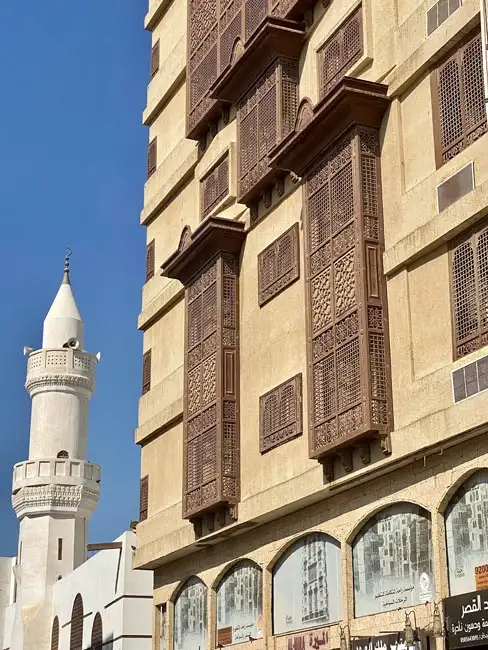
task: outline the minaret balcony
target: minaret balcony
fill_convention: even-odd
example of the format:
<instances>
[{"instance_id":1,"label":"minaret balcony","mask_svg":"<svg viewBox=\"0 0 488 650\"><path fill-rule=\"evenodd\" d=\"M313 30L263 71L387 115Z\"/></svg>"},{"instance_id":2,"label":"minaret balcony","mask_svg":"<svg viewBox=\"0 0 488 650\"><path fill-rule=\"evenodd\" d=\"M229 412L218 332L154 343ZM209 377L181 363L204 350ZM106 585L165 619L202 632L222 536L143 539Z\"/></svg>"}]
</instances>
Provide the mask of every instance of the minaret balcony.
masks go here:
<instances>
[{"instance_id":1,"label":"minaret balcony","mask_svg":"<svg viewBox=\"0 0 488 650\"><path fill-rule=\"evenodd\" d=\"M29 392L33 390L47 388L52 384L52 386L63 385L83 388L93 393L96 367L98 360L97 356L77 349L58 349L41 349L30 353L28 358L26 387Z\"/></svg>"},{"instance_id":2,"label":"minaret balcony","mask_svg":"<svg viewBox=\"0 0 488 650\"><path fill-rule=\"evenodd\" d=\"M101 470L99 465L83 460L67 458L58 458L54 459L43 459L29 460L19 463L14 466L12 489L14 495L23 488L42 485L53 484L71 485L75 486L84 485L93 490L98 490L101 474Z\"/></svg>"}]
</instances>

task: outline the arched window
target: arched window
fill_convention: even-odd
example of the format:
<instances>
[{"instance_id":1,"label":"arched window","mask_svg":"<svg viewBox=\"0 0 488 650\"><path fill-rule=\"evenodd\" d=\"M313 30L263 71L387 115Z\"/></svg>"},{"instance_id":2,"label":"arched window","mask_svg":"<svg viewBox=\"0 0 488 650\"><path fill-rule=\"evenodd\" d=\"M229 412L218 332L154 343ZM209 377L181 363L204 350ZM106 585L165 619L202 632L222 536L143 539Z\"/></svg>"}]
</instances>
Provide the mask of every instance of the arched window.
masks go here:
<instances>
[{"instance_id":1,"label":"arched window","mask_svg":"<svg viewBox=\"0 0 488 650\"><path fill-rule=\"evenodd\" d=\"M103 638L103 634L102 619L100 613L97 613L94 618L92 629L91 642L91 650L102 650Z\"/></svg>"},{"instance_id":2,"label":"arched window","mask_svg":"<svg viewBox=\"0 0 488 650\"><path fill-rule=\"evenodd\" d=\"M325 534L314 533L300 539L291 545L279 560L273 570L273 634L295 631L338 621L342 619L342 588L340 543Z\"/></svg>"},{"instance_id":3,"label":"arched window","mask_svg":"<svg viewBox=\"0 0 488 650\"><path fill-rule=\"evenodd\" d=\"M223 645L248 641L249 637L254 638L262 637L263 633L262 600L262 571L258 565L248 560L243 560L233 566L223 578L217 590L217 643Z\"/></svg>"},{"instance_id":4,"label":"arched window","mask_svg":"<svg viewBox=\"0 0 488 650\"><path fill-rule=\"evenodd\" d=\"M51 650L58 650L59 646L59 620L57 616L56 616L53 621L52 627L51 640Z\"/></svg>"},{"instance_id":5,"label":"arched window","mask_svg":"<svg viewBox=\"0 0 488 650\"><path fill-rule=\"evenodd\" d=\"M435 595L431 525L430 513L419 507L405 502L385 508L369 520L356 537L353 544L353 559L355 606L355 616L360 616L407 607L435 600Z\"/></svg>"},{"instance_id":6,"label":"arched window","mask_svg":"<svg viewBox=\"0 0 488 650\"><path fill-rule=\"evenodd\" d=\"M192 577L186 582L175 600L174 613L174 650L202 650L206 647L207 631L207 587L201 580L196 577Z\"/></svg>"},{"instance_id":7,"label":"arched window","mask_svg":"<svg viewBox=\"0 0 488 650\"><path fill-rule=\"evenodd\" d=\"M62 450L58 452L57 457L57 458L61 459L65 459L69 458L69 455L67 451L66 450Z\"/></svg>"},{"instance_id":8,"label":"arched window","mask_svg":"<svg viewBox=\"0 0 488 650\"><path fill-rule=\"evenodd\" d=\"M70 629L70 650L82 650L83 640L83 618L84 614L83 603L81 595L77 594L73 604Z\"/></svg>"},{"instance_id":9,"label":"arched window","mask_svg":"<svg viewBox=\"0 0 488 650\"><path fill-rule=\"evenodd\" d=\"M456 595L476 590L476 568L485 565L488 551L488 470L484 469L477 472L464 482L454 495L446 511L445 518L447 554L448 560L450 595Z\"/></svg>"}]
</instances>

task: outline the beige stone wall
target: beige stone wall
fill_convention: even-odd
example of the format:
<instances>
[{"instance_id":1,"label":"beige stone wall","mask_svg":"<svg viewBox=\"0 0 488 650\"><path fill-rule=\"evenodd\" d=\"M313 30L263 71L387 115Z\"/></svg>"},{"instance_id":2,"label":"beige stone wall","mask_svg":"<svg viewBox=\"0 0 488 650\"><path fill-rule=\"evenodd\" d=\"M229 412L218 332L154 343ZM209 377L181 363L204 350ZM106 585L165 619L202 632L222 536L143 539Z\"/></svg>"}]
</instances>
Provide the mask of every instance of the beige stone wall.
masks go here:
<instances>
[{"instance_id":1,"label":"beige stone wall","mask_svg":"<svg viewBox=\"0 0 488 650\"><path fill-rule=\"evenodd\" d=\"M144 287L139 327L144 331L144 350L152 349L152 389L140 399L136 440L142 447L142 474L150 474L149 519L138 526L137 566L155 566L164 557L164 565L156 574L155 602L168 602L181 580L195 572L210 586L232 558L245 556L257 561L265 569L289 540L308 530L324 530L342 542L346 572L345 609L352 618L352 591L348 545L357 524L385 503L404 500L420 503L432 513L438 598L447 595L442 518L436 514L445 495L474 465L486 465L484 442L460 442L460 437L482 432L488 407L488 394L481 394L454 406L450 373L465 362L453 362L448 241L488 211L488 156L485 136L437 170L435 161L430 70L455 42L479 22L479 0L468 0L427 39L426 14L433 2L417 0L363 0L365 52L350 74L387 84L392 101L381 131L382 186L386 247L384 263L388 287L395 429L392 434L392 455L386 459L375 446L371 465L363 467L355 455L353 473L346 476L339 466L335 483L325 485L321 466L308 458L305 303L301 186L288 182L284 198L265 211L262 219L249 229L242 256L240 280L241 356L241 496L239 524L258 520L262 526L204 550L198 548L192 526L181 518L184 298L180 283L156 275ZM149 140L158 135L158 169L147 183L141 221L147 228L147 241L156 241L156 269L176 249L183 226L199 224L200 179L236 140L234 111L228 126L221 125L202 155L194 141L184 140L186 11L184 0L153 0L145 22L161 45L161 68L149 86L144 122L149 126ZM304 435L266 454L259 454L259 396L300 371L303 375ZM264 306L258 306L257 254L296 221L300 223L300 279ZM359 3L334 0L326 11L319 1L300 61L300 98L319 99L316 50ZM436 186L472 160L474 164L476 189L439 214L436 200ZM351 632L400 629L404 621L402 612L351 621ZM250 222L247 208L234 202L235 186L219 215ZM265 579L266 629L270 634L269 579ZM284 642L267 638L252 645L258 649ZM420 619L427 621L431 612L424 606L417 608Z\"/></svg>"}]
</instances>

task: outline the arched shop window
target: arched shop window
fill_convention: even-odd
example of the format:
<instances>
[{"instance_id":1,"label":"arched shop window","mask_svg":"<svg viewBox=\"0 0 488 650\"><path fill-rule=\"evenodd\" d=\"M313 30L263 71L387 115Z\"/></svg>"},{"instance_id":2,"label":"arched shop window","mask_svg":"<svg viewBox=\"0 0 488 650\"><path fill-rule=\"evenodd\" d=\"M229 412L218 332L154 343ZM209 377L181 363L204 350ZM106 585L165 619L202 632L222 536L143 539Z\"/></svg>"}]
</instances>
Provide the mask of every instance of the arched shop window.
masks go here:
<instances>
[{"instance_id":1,"label":"arched shop window","mask_svg":"<svg viewBox=\"0 0 488 650\"><path fill-rule=\"evenodd\" d=\"M411 606L435 600L431 522L429 512L415 505L407 503L399 503L384 509L371 518L364 526L356 537L353 544L353 556L355 616L362 616Z\"/></svg>"},{"instance_id":2,"label":"arched shop window","mask_svg":"<svg viewBox=\"0 0 488 650\"><path fill-rule=\"evenodd\" d=\"M470 592L482 587L479 580L484 568L488 563L488 468L477 472L467 479L455 493L446 510L445 519L447 554L448 562L450 594L455 595Z\"/></svg>"},{"instance_id":3,"label":"arched shop window","mask_svg":"<svg viewBox=\"0 0 488 650\"><path fill-rule=\"evenodd\" d=\"M223 645L248 641L263 636L262 593L262 569L253 562L248 560L243 560L232 566L222 579L217 590L217 644Z\"/></svg>"},{"instance_id":4,"label":"arched shop window","mask_svg":"<svg viewBox=\"0 0 488 650\"><path fill-rule=\"evenodd\" d=\"M341 552L340 543L325 534L313 533L298 540L290 546L278 561L273 570L273 633L278 634L327 624L339 621L342 617L342 601Z\"/></svg>"},{"instance_id":5,"label":"arched shop window","mask_svg":"<svg viewBox=\"0 0 488 650\"><path fill-rule=\"evenodd\" d=\"M174 610L174 650L204 650L206 647L207 629L207 586L198 578L193 576L184 584L175 601Z\"/></svg>"}]
</instances>

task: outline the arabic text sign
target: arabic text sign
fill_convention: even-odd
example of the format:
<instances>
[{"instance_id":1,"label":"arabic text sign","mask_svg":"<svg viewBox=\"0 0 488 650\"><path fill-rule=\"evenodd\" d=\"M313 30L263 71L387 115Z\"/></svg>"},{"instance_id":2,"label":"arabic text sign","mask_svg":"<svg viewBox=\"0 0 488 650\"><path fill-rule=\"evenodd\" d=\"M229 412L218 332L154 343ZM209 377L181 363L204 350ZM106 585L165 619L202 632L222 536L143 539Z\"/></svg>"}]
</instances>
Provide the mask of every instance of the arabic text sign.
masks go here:
<instances>
[{"instance_id":1,"label":"arabic text sign","mask_svg":"<svg viewBox=\"0 0 488 650\"><path fill-rule=\"evenodd\" d=\"M488 589L488 563L483 565L477 566L475 568L475 585L477 590L481 590Z\"/></svg>"},{"instance_id":2,"label":"arabic text sign","mask_svg":"<svg viewBox=\"0 0 488 650\"><path fill-rule=\"evenodd\" d=\"M351 640L351 650L419 650L420 646L418 642L413 644L412 646L407 645L402 631L397 634L388 634L375 637L356 638Z\"/></svg>"},{"instance_id":3,"label":"arabic text sign","mask_svg":"<svg viewBox=\"0 0 488 650\"><path fill-rule=\"evenodd\" d=\"M448 645L450 650L488 644L488 590L482 590L456 596L444 600L444 611Z\"/></svg>"}]
</instances>

